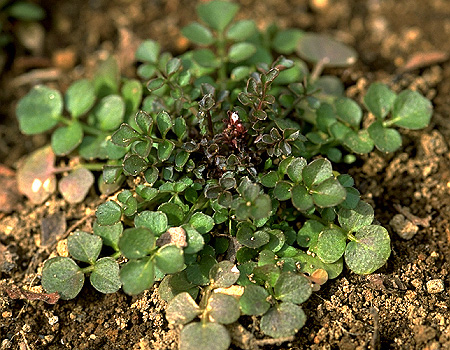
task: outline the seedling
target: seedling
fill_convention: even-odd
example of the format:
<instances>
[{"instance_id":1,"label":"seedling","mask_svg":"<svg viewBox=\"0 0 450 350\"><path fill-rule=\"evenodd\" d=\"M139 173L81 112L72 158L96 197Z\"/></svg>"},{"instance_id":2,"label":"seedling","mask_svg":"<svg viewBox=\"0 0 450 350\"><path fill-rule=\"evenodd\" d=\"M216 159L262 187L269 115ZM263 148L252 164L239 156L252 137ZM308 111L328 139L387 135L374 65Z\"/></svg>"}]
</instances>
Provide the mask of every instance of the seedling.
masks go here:
<instances>
[{"instance_id":1,"label":"seedling","mask_svg":"<svg viewBox=\"0 0 450 350\"><path fill-rule=\"evenodd\" d=\"M93 82L85 80L73 84L64 96L68 117L63 116L63 100L59 92L41 86L31 91L17 106L21 130L27 133L39 133L57 128L52 135L52 151L47 147L44 154L54 163L53 153L65 157L80 156L77 169L93 167L90 158L104 163L98 187L117 193L97 208L93 234L77 232L68 238L69 257L50 258L43 266L42 283L47 293L58 292L63 300L78 295L88 273L92 285L101 292L110 293L122 288L128 294L138 294L158 283L161 297L169 302L167 317L169 322L181 326L180 349L227 349L231 340L225 325L236 322L244 315L260 316L260 329L266 335L277 338L292 336L306 323L306 315L301 306L325 281L338 277L345 265L356 274L369 274L382 267L390 256L390 239L386 228L373 223L374 213L370 205L362 201L351 177L333 170L332 162L353 162L358 154L371 152L375 147L380 151L396 151L401 145L401 136L396 127L419 129L427 126L432 112L431 103L417 92L407 90L397 94L386 85L378 83L371 85L364 98L365 110L344 94L342 85L336 77L320 76L326 65L349 65L356 59L354 51L343 45L299 30L280 30L273 26L260 33L252 20L232 21L239 7L231 2L216 0L199 5L198 13L202 23L196 22L183 29L184 35L201 48L188 51L177 58L162 52L155 41L146 41L137 49L138 75L144 80L119 80L116 66L112 58L106 62ZM316 65L310 73L305 62L294 56L296 51L305 59ZM368 114L372 114L369 127L361 127ZM49 189L53 190L55 181L52 176ZM290 57L274 56L278 52Z\"/></svg>"}]
</instances>

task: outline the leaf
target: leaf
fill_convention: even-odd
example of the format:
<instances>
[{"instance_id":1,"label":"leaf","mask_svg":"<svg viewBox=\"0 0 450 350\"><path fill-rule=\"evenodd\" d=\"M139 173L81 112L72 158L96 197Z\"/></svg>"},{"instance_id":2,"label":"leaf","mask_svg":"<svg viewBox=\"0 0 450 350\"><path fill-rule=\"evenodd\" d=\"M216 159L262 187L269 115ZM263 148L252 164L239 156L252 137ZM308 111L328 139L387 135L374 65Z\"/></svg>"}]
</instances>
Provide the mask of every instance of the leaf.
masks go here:
<instances>
[{"instance_id":1,"label":"leaf","mask_svg":"<svg viewBox=\"0 0 450 350\"><path fill-rule=\"evenodd\" d=\"M299 184L294 186L291 190L292 202L295 208L301 211L306 211L313 207L314 204L312 196L308 193L308 191L303 185Z\"/></svg>"},{"instance_id":2,"label":"leaf","mask_svg":"<svg viewBox=\"0 0 450 350\"><path fill-rule=\"evenodd\" d=\"M287 174L291 180L295 183L298 183L302 181L302 172L304 168L307 164L306 160L304 158L300 157L301 158L295 158L291 161L286 170Z\"/></svg>"},{"instance_id":3,"label":"leaf","mask_svg":"<svg viewBox=\"0 0 450 350\"><path fill-rule=\"evenodd\" d=\"M162 234L167 231L168 225L168 219L166 214L160 211L150 211L146 210L141 212L136 215L134 219L134 223L135 227L143 227L148 228L157 238Z\"/></svg>"},{"instance_id":4,"label":"leaf","mask_svg":"<svg viewBox=\"0 0 450 350\"><path fill-rule=\"evenodd\" d=\"M166 214L166 215L168 219L168 224L171 226L179 226L182 222L184 218L184 214L183 211L180 206L174 203L166 202L168 203L164 203L158 207L158 210Z\"/></svg>"},{"instance_id":5,"label":"leaf","mask_svg":"<svg viewBox=\"0 0 450 350\"><path fill-rule=\"evenodd\" d=\"M117 95L108 95L100 100L98 105L94 109L94 114L99 128L104 131L109 131L116 130L120 126L123 121L125 113L125 104L121 96Z\"/></svg>"},{"instance_id":6,"label":"leaf","mask_svg":"<svg viewBox=\"0 0 450 350\"><path fill-rule=\"evenodd\" d=\"M281 201L283 201L287 200L291 198L291 191L292 185L290 182L284 181L278 181L274 189L273 194L275 198Z\"/></svg>"},{"instance_id":7,"label":"leaf","mask_svg":"<svg viewBox=\"0 0 450 350\"><path fill-rule=\"evenodd\" d=\"M269 293L263 287L253 284L249 284L244 287L244 291L243 295L239 298L240 307L243 314L247 315L251 315L260 316L266 313L270 306L269 302L267 300Z\"/></svg>"},{"instance_id":8,"label":"leaf","mask_svg":"<svg viewBox=\"0 0 450 350\"><path fill-rule=\"evenodd\" d=\"M133 142L140 139L141 135L129 125L124 123L122 124L121 124L118 130L114 132L114 133L111 137L111 141L116 145L123 147L125 147L129 145ZM137 118L136 122L140 125L144 122L139 122L137 121L141 118L135 117Z\"/></svg>"},{"instance_id":9,"label":"leaf","mask_svg":"<svg viewBox=\"0 0 450 350\"><path fill-rule=\"evenodd\" d=\"M272 203L269 195L265 194L260 194L255 200L252 204L250 212L250 215L253 219L258 220L266 218L269 216L272 210Z\"/></svg>"},{"instance_id":10,"label":"leaf","mask_svg":"<svg viewBox=\"0 0 450 350\"><path fill-rule=\"evenodd\" d=\"M239 5L226 1L220 0L216 0L211 2L201 3L197 8L197 13L201 20L206 23L209 27L218 31L219 32L223 32L226 27L228 26L235 16L239 8Z\"/></svg>"},{"instance_id":11,"label":"leaf","mask_svg":"<svg viewBox=\"0 0 450 350\"><path fill-rule=\"evenodd\" d=\"M290 302L296 304L300 304L306 301L310 296L312 292L311 284L309 280L305 277L291 272L284 272L280 274L280 275L274 287L274 297L285 302Z\"/></svg>"},{"instance_id":12,"label":"leaf","mask_svg":"<svg viewBox=\"0 0 450 350\"><path fill-rule=\"evenodd\" d=\"M211 31L206 27L201 24L196 22L192 22L181 30L181 33L188 39L194 43L200 45L211 45L215 40Z\"/></svg>"},{"instance_id":13,"label":"leaf","mask_svg":"<svg viewBox=\"0 0 450 350\"><path fill-rule=\"evenodd\" d=\"M85 79L81 79L71 84L67 90L64 97L66 108L73 118L77 118L81 116L90 110L94 104L96 99L95 90L94 86L89 80Z\"/></svg>"},{"instance_id":14,"label":"leaf","mask_svg":"<svg viewBox=\"0 0 450 350\"><path fill-rule=\"evenodd\" d=\"M378 121L372 123L368 128L368 132L370 136L373 140L376 146L380 151L385 152L393 152L399 149L402 144L402 140L401 136L397 130L391 128L387 128L383 126L382 122Z\"/></svg>"},{"instance_id":15,"label":"leaf","mask_svg":"<svg viewBox=\"0 0 450 350\"><path fill-rule=\"evenodd\" d=\"M52 148L56 155L65 155L73 151L82 141L84 133L82 127L80 123L75 121L71 123L67 126L56 129L53 133L51 138L51 142Z\"/></svg>"},{"instance_id":16,"label":"leaf","mask_svg":"<svg viewBox=\"0 0 450 350\"><path fill-rule=\"evenodd\" d=\"M351 131L347 133L343 141L343 144L350 149L353 153L363 154L368 153L372 151L374 146L374 143L366 129L364 129L357 132Z\"/></svg>"},{"instance_id":17,"label":"leaf","mask_svg":"<svg viewBox=\"0 0 450 350\"><path fill-rule=\"evenodd\" d=\"M197 212L193 214L189 220L189 224L191 224L199 233L204 234L209 233L207 232L211 231L214 226L214 221L212 217L202 213L203 212Z\"/></svg>"},{"instance_id":18,"label":"leaf","mask_svg":"<svg viewBox=\"0 0 450 350\"><path fill-rule=\"evenodd\" d=\"M254 228L244 222L239 226L236 236L237 241L241 244L247 247L252 248L258 248L268 243L270 239L270 235L264 230L259 230L255 232Z\"/></svg>"},{"instance_id":19,"label":"leaf","mask_svg":"<svg viewBox=\"0 0 450 350\"><path fill-rule=\"evenodd\" d=\"M317 240L320 233L325 227L323 224L318 221L314 220L307 220L303 225L298 232L297 237L297 242L300 246L305 248L309 247L311 251L315 252L317 243Z\"/></svg>"},{"instance_id":20,"label":"leaf","mask_svg":"<svg viewBox=\"0 0 450 350\"><path fill-rule=\"evenodd\" d=\"M338 213L338 219L339 223L343 229L349 232L354 232L363 227L369 225L373 222L374 216L374 211L371 205L361 200L360 200L354 209L349 209L341 208Z\"/></svg>"},{"instance_id":21,"label":"leaf","mask_svg":"<svg viewBox=\"0 0 450 350\"><path fill-rule=\"evenodd\" d=\"M16 1L11 3L2 2L2 12L9 16L19 20L26 21L40 21L46 17L46 14L44 9L38 5L31 3L23 1Z\"/></svg>"},{"instance_id":22,"label":"leaf","mask_svg":"<svg viewBox=\"0 0 450 350\"><path fill-rule=\"evenodd\" d=\"M272 43L273 48L278 52L282 54L291 54L295 51L299 44L300 40L305 33L298 29L285 29L287 30L278 31L275 36Z\"/></svg>"},{"instance_id":23,"label":"leaf","mask_svg":"<svg viewBox=\"0 0 450 350\"><path fill-rule=\"evenodd\" d=\"M27 196L32 203L37 204L43 203L56 189L56 178L54 174L54 170L55 156L50 146L45 147L37 150L27 157L24 163L19 168L17 172L17 183L19 192Z\"/></svg>"},{"instance_id":24,"label":"leaf","mask_svg":"<svg viewBox=\"0 0 450 350\"><path fill-rule=\"evenodd\" d=\"M211 285L215 288L228 288L236 282L239 277L240 273L235 264L227 260L224 260L211 267L209 273L209 277L211 281Z\"/></svg>"},{"instance_id":25,"label":"leaf","mask_svg":"<svg viewBox=\"0 0 450 350\"><path fill-rule=\"evenodd\" d=\"M154 255L155 263L157 268L165 274L172 274L181 271L185 267L184 262L184 255L183 250L174 244L169 244L161 247Z\"/></svg>"},{"instance_id":26,"label":"leaf","mask_svg":"<svg viewBox=\"0 0 450 350\"><path fill-rule=\"evenodd\" d=\"M350 269L357 274L369 274L373 272L384 265L389 257L391 251L390 246L390 238L388 232L384 227L376 225L368 225L359 229L355 234L355 240L351 240L347 245L345 252L345 260Z\"/></svg>"},{"instance_id":27,"label":"leaf","mask_svg":"<svg viewBox=\"0 0 450 350\"><path fill-rule=\"evenodd\" d=\"M123 287L124 292L130 295L136 295L148 289L153 285L154 281L154 277L155 271L153 262L150 257L146 257L138 260L131 260L122 267L120 271L120 277L123 284L122 289Z\"/></svg>"},{"instance_id":28,"label":"leaf","mask_svg":"<svg viewBox=\"0 0 450 350\"><path fill-rule=\"evenodd\" d=\"M111 247L116 251L118 251L118 244L119 238L123 230L123 226L121 222L111 225L102 226L98 224L98 221L95 221L93 227L93 232L102 238L104 244Z\"/></svg>"},{"instance_id":29,"label":"leaf","mask_svg":"<svg viewBox=\"0 0 450 350\"><path fill-rule=\"evenodd\" d=\"M194 300L198 294L199 288L187 280L186 273L185 269L181 272L171 275L167 275L163 278L158 287L158 293L161 298L167 302L169 302L177 295L186 291ZM166 310L166 317L167 315L167 308ZM170 319L167 317L168 321ZM180 311L183 312L183 310Z\"/></svg>"},{"instance_id":30,"label":"leaf","mask_svg":"<svg viewBox=\"0 0 450 350\"><path fill-rule=\"evenodd\" d=\"M203 249L205 241L204 240L203 236L195 229L189 225L183 225L183 228L186 232L187 238L187 242L188 246L184 249L184 253L187 254L194 254L198 252Z\"/></svg>"},{"instance_id":31,"label":"leaf","mask_svg":"<svg viewBox=\"0 0 450 350\"><path fill-rule=\"evenodd\" d=\"M127 175L136 176L140 173L144 171L148 168L148 163L145 159L138 155L134 154L127 156L126 157L123 162L123 170L126 176Z\"/></svg>"},{"instance_id":32,"label":"leaf","mask_svg":"<svg viewBox=\"0 0 450 350\"><path fill-rule=\"evenodd\" d=\"M341 229L337 228L328 228L321 231L317 239L317 245L316 252L319 258L325 263L333 263L337 261L344 253L346 246L346 242L347 238L345 234Z\"/></svg>"},{"instance_id":33,"label":"leaf","mask_svg":"<svg viewBox=\"0 0 450 350\"><path fill-rule=\"evenodd\" d=\"M301 38L296 52L304 59L313 63L321 62L328 67L346 67L355 63L358 57L356 51L350 47L342 43L338 42L326 35L313 33L305 33Z\"/></svg>"},{"instance_id":34,"label":"leaf","mask_svg":"<svg viewBox=\"0 0 450 350\"><path fill-rule=\"evenodd\" d=\"M180 331L179 350L196 350L200 349L217 350L227 350L231 343L230 335L225 327L221 324L209 322L195 322L187 325Z\"/></svg>"},{"instance_id":35,"label":"leaf","mask_svg":"<svg viewBox=\"0 0 450 350\"><path fill-rule=\"evenodd\" d=\"M376 82L371 84L368 89L364 98L364 103L368 110L373 114L379 119L384 119L387 115L391 109L396 98L396 94L385 84Z\"/></svg>"},{"instance_id":36,"label":"leaf","mask_svg":"<svg viewBox=\"0 0 450 350\"><path fill-rule=\"evenodd\" d=\"M195 50L192 52L193 58L196 63L202 67L211 68L219 67L220 63L219 59L215 56L214 52L209 49L198 49L200 50Z\"/></svg>"},{"instance_id":37,"label":"leaf","mask_svg":"<svg viewBox=\"0 0 450 350\"><path fill-rule=\"evenodd\" d=\"M173 141L166 139L162 141L164 142L159 143L158 146L158 157L161 162L168 160L173 151L175 147L175 145Z\"/></svg>"},{"instance_id":38,"label":"leaf","mask_svg":"<svg viewBox=\"0 0 450 350\"><path fill-rule=\"evenodd\" d=\"M188 281L196 285L205 285L210 284L209 272L211 269L217 262L213 256L207 255L203 255L198 263L194 263L190 265L186 268L186 274Z\"/></svg>"},{"instance_id":39,"label":"leaf","mask_svg":"<svg viewBox=\"0 0 450 350\"><path fill-rule=\"evenodd\" d=\"M279 182L279 176L277 172L275 171L270 171L266 173L260 178L260 180L261 184L265 187L267 187L272 188L276 186L277 182L278 180Z\"/></svg>"},{"instance_id":40,"label":"leaf","mask_svg":"<svg viewBox=\"0 0 450 350\"><path fill-rule=\"evenodd\" d=\"M56 257L45 261L42 272L42 277L41 282L44 289L48 293L58 292L62 299L66 300L75 298L81 290L84 283L84 274L75 262L71 258L65 257Z\"/></svg>"},{"instance_id":41,"label":"leaf","mask_svg":"<svg viewBox=\"0 0 450 350\"><path fill-rule=\"evenodd\" d=\"M236 321L240 316L240 311L239 304L235 297L228 295L220 293L214 293L208 300L208 304L206 308L208 312L209 318L212 322L216 322L222 324L230 324Z\"/></svg>"},{"instance_id":42,"label":"leaf","mask_svg":"<svg viewBox=\"0 0 450 350\"><path fill-rule=\"evenodd\" d=\"M407 129L416 130L421 129L429 125L433 109L431 102L416 91L406 90L400 93L395 100L392 111L392 119L390 122L397 126L399 126Z\"/></svg>"},{"instance_id":43,"label":"leaf","mask_svg":"<svg viewBox=\"0 0 450 350\"><path fill-rule=\"evenodd\" d=\"M54 127L58 123L58 119L61 115L63 108L63 100L60 92L42 85L37 85L31 89L31 91L18 102L16 109L16 113L19 123L20 130L25 134L37 134L42 133Z\"/></svg>"},{"instance_id":44,"label":"leaf","mask_svg":"<svg viewBox=\"0 0 450 350\"><path fill-rule=\"evenodd\" d=\"M66 176L65 176L59 181L58 186L59 191L63 196L66 201L70 203L79 203L83 201L87 195L90 189L94 182L94 176L91 171L85 168L79 168L72 171Z\"/></svg>"},{"instance_id":45,"label":"leaf","mask_svg":"<svg viewBox=\"0 0 450 350\"><path fill-rule=\"evenodd\" d=\"M318 185L313 187L311 190L312 198L315 204L321 208L332 207L337 205L343 202L346 198L347 192L337 179L333 177L325 180Z\"/></svg>"},{"instance_id":46,"label":"leaf","mask_svg":"<svg viewBox=\"0 0 450 350\"><path fill-rule=\"evenodd\" d=\"M271 337L276 338L291 336L298 332L299 329L303 327L306 321L306 316L301 307L295 304L288 302L284 302L273 307L261 317L260 326L262 332Z\"/></svg>"},{"instance_id":47,"label":"leaf","mask_svg":"<svg viewBox=\"0 0 450 350\"><path fill-rule=\"evenodd\" d=\"M252 36L257 30L255 22L252 20L242 20L232 23L227 31L225 35L227 39L237 41L242 41Z\"/></svg>"},{"instance_id":48,"label":"leaf","mask_svg":"<svg viewBox=\"0 0 450 350\"><path fill-rule=\"evenodd\" d=\"M143 227L137 228L128 228L123 231L119 239L119 248L122 254L127 258L131 259L135 259L142 258L151 253L155 246L156 241L155 237L152 232L148 229Z\"/></svg>"},{"instance_id":49,"label":"leaf","mask_svg":"<svg viewBox=\"0 0 450 350\"><path fill-rule=\"evenodd\" d=\"M106 60L101 63L94 77L93 82L97 96L100 98L113 94L117 94L119 90L119 85L120 75L119 68L118 64L116 60L113 56L109 56Z\"/></svg>"},{"instance_id":50,"label":"leaf","mask_svg":"<svg viewBox=\"0 0 450 350\"><path fill-rule=\"evenodd\" d=\"M135 56L136 60L140 61L145 62L157 63L160 52L160 45L158 42L151 40L146 40L139 46L135 54Z\"/></svg>"},{"instance_id":51,"label":"leaf","mask_svg":"<svg viewBox=\"0 0 450 350\"><path fill-rule=\"evenodd\" d=\"M339 119L344 122L354 127L359 128L362 118L362 111L358 104L353 100L349 98L345 97L340 97L342 98L337 99L334 105Z\"/></svg>"},{"instance_id":52,"label":"leaf","mask_svg":"<svg viewBox=\"0 0 450 350\"><path fill-rule=\"evenodd\" d=\"M174 58L172 58L167 62L165 71L167 76L169 77L178 72L182 67L182 63L180 59L176 57Z\"/></svg>"},{"instance_id":53,"label":"leaf","mask_svg":"<svg viewBox=\"0 0 450 350\"><path fill-rule=\"evenodd\" d=\"M295 257L294 257L300 267L299 272L306 273L311 275L318 269L322 269L326 271L329 279L333 279L337 277L342 273L343 269L343 258L341 258L337 261L335 263L327 264L321 261L317 256L313 256L302 251L299 251Z\"/></svg>"},{"instance_id":54,"label":"leaf","mask_svg":"<svg viewBox=\"0 0 450 350\"><path fill-rule=\"evenodd\" d=\"M240 42L242 43L237 43L230 46L228 54L228 58L231 62L235 63L243 61L249 58L256 52L256 48L253 44L245 42Z\"/></svg>"},{"instance_id":55,"label":"leaf","mask_svg":"<svg viewBox=\"0 0 450 350\"><path fill-rule=\"evenodd\" d=\"M115 259L109 257L105 257L100 259L95 262L94 269L90 276L90 281L94 288L101 292L106 294L110 293L114 293L118 291L122 285L119 274L119 266Z\"/></svg>"},{"instance_id":56,"label":"leaf","mask_svg":"<svg viewBox=\"0 0 450 350\"><path fill-rule=\"evenodd\" d=\"M77 260L88 263L93 264L98 257L100 253L102 246L102 241L100 237L95 235L90 234L82 231L77 231L69 236L67 242L69 252L72 257Z\"/></svg>"},{"instance_id":57,"label":"leaf","mask_svg":"<svg viewBox=\"0 0 450 350\"><path fill-rule=\"evenodd\" d=\"M97 221L99 225L112 225L117 223L120 221L122 213L120 205L113 201L107 201L107 202L100 204L97 209L96 212Z\"/></svg>"},{"instance_id":58,"label":"leaf","mask_svg":"<svg viewBox=\"0 0 450 350\"><path fill-rule=\"evenodd\" d=\"M169 301L169 303L166 309L166 318L169 324L182 325L186 324L192 321L196 317L201 314L201 310L190 294L186 292L182 292Z\"/></svg>"},{"instance_id":59,"label":"leaf","mask_svg":"<svg viewBox=\"0 0 450 350\"><path fill-rule=\"evenodd\" d=\"M157 125L160 132L163 137L164 138L168 131L172 128L173 124L172 125L172 120L168 113L164 111L162 111L157 115L156 120Z\"/></svg>"},{"instance_id":60,"label":"leaf","mask_svg":"<svg viewBox=\"0 0 450 350\"><path fill-rule=\"evenodd\" d=\"M324 158L320 158L311 162L303 168L302 174L303 178L303 181L307 188L309 188L314 185L316 185L333 176L331 162Z\"/></svg>"}]
</instances>

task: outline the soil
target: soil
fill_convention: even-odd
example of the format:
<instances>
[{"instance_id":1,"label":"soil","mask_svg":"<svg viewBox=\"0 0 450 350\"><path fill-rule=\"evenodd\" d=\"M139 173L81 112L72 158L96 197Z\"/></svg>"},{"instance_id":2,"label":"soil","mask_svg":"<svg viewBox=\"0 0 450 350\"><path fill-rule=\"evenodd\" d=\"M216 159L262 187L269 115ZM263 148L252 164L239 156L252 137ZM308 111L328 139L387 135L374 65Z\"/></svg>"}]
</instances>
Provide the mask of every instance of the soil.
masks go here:
<instances>
[{"instance_id":1,"label":"soil","mask_svg":"<svg viewBox=\"0 0 450 350\"><path fill-rule=\"evenodd\" d=\"M402 132L405 147L389 156L375 151L362 158L349 170L364 198L375 207L377 220L391 232L392 254L386 266L369 276L359 276L347 271L326 285L303 305L309 320L290 342L262 346L265 349L450 349L450 225L450 122L450 38L450 2L443 0L416 1L412 0L266 0L241 0L240 18L253 18L262 29L273 21L282 27L295 27L310 31L327 33L355 48L361 57L355 66L337 71L346 84L348 95L360 100L368 84L376 80L389 83L394 89L415 88L433 101L435 109L431 124L426 130ZM134 349L177 349L177 329L169 326L164 317L164 305L155 288L134 298L120 292L109 295L100 294L87 285L76 299L51 305L43 302L9 298L5 290L13 285L32 287L39 284L39 268L55 247L55 238L77 229L90 230L94 208L102 200L93 192L83 204L69 205L56 195L40 206L33 206L18 194L14 187L14 174L19 159L49 141L47 136L27 137L20 135L14 113L15 104L35 83L40 82L65 90L73 80L91 76L99 60L112 53L118 57L125 76L134 74L133 53L140 41L149 38L159 41L165 49L177 54L188 48L188 42L181 37L180 28L195 19L195 1L165 0L99 0L89 1L49 0L42 3L48 14L44 22L45 34L37 49L31 52L18 45L10 51L0 85L0 198L5 200L0 205L0 349ZM245 329L256 337L261 337L256 323L249 319ZM250 349L249 343L236 340L232 349Z\"/></svg>"}]
</instances>

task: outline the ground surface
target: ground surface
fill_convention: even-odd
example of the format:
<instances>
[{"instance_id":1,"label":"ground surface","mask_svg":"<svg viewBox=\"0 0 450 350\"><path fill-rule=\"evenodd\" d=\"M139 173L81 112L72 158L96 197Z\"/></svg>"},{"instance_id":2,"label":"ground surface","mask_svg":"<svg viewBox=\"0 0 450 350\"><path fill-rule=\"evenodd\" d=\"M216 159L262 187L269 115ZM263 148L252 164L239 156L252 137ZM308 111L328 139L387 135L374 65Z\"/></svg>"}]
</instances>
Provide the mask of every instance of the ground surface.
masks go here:
<instances>
[{"instance_id":1,"label":"ground surface","mask_svg":"<svg viewBox=\"0 0 450 350\"><path fill-rule=\"evenodd\" d=\"M292 343L264 347L271 349L450 349L450 226L450 121L450 61L443 56L450 51L450 2L443 0L416 1L412 0L317 0L263 1L241 0L242 8L239 16L255 19L262 28L274 20L278 25L328 33L356 48L361 58L356 66L339 72L348 87L348 94L358 99L370 81L381 80L399 90L408 87L417 89L433 101L435 110L431 125L426 130L403 133L404 148L393 155L386 155L375 152L357 162L358 167L350 169L362 194L376 209L377 219L390 230L392 241L392 254L386 266L371 276L358 276L348 272L328 284L303 305L309 319ZM72 225L88 230L92 222L92 209L100 202L94 193L81 205L69 205L55 195L43 206L32 206L22 198L17 198L12 184L18 159L48 141L45 137L24 137L20 135L14 117L14 105L34 83L41 82L64 89L75 79L89 77L98 61L111 52L119 56L124 74L133 75L132 54L140 40L148 38L158 40L165 49L178 53L186 49L187 42L181 39L179 29L195 18L194 1L168 0L61 1L52 0L43 2L49 16L44 22L46 33L40 48L32 56L17 48L14 62L7 63L0 85L0 198L8 198L0 207L0 264L1 286L38 284L37 271L54 247L46 249L41 240L48 218L52 218L61 232L68 231ZM177 349L177 334L164 320L164 303L159 300L155 290L133 298L120 293L105 296L86 286L77 299L50 305L38 301L10 300L2 287L0 294L0 349ZM421 66L403 73L408 62L417 52ZM418 231L411 240L404 240L397 234L403 231ZM436 288L441 282L445 290L434 293Z\"/></svg>"}]
</instances>

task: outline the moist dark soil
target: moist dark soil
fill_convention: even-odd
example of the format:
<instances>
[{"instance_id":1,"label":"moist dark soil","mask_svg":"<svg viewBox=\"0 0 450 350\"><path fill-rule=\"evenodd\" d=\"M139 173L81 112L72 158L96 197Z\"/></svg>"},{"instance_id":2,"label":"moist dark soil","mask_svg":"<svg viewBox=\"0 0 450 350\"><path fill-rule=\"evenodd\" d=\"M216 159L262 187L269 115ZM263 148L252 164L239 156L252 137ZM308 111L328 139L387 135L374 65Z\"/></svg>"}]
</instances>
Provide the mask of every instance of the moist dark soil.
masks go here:
<instances>
[{"instance_id":1,"label":"moist dark soil","mask_svg":"<svg viewBox=\"0 0 450 350\"><path fill-rule=\"evenodd\" d=\"M330 281L303 306L308 318L307 323L290 342L260 346L265 349L450 349L450 225L450 60L450 2L443 0L416 1L412 0L241 0L240 17L254 19L261 29L274 22L283 27L295 27L310 31L327 33L355 48L361 57L354 67L333 71L346 83L348 95L359 100L369 84L375 80L385 82L398 91L405 88L416 89L433 101L435 110L431 124L426 130L403 132L404 147L396 153L387 155L376 151L359 159L348 171L354 178L363 198L375 207L377 220L389 230L392 240L392 254L386 266L369 276L358 276L346 270L337 280ZM49 0L40 4L47 10L44 39L32 53L19 45L8 49L8 59L1 77L0 96L0 283L0 349L134 349L177 349L177 329L169 326L164 317L165 304L154 289L133 298L121 292L105 296L87 285L76 299L51 305L44 302L10 298L6 292L12 285L31 288L39 285L39 274L43 261L56 250L55 236L62 237L75 229L90 230L93 220L93 211L102 200L94 190L82 204L69 205L56 194L41 206L33 206L17 193L14 182L15 171L20 158L48 142L48 136L26 137L20 134L14 114L16 102L36 83L44 83L64 91L73 80L91 76L98 62L112 53L118 58L124 75L132 76L134 72L133 52L142 40L150 38L159 41L163 48L177 54L187 49L189 44L180 34L180 28L195 19L195 1L167 0ZM240 335L260 337L257 323L249 319ZM233 349L251 349L250 343L241 337L233 342Z\"/></svg>"}]
</instances>

